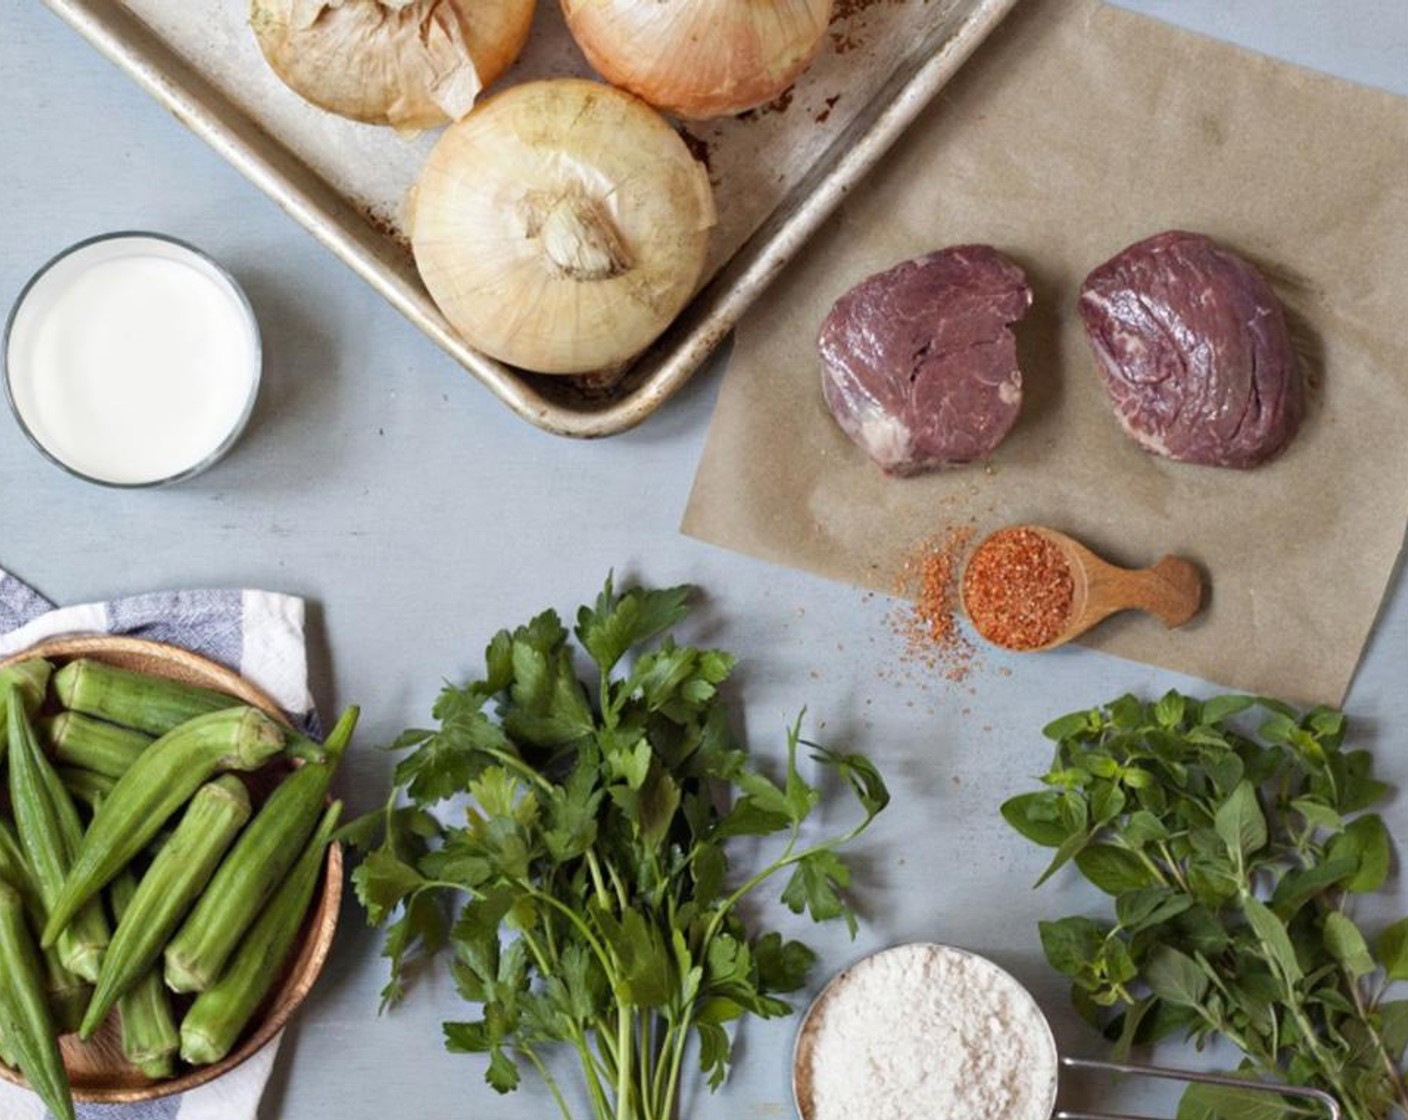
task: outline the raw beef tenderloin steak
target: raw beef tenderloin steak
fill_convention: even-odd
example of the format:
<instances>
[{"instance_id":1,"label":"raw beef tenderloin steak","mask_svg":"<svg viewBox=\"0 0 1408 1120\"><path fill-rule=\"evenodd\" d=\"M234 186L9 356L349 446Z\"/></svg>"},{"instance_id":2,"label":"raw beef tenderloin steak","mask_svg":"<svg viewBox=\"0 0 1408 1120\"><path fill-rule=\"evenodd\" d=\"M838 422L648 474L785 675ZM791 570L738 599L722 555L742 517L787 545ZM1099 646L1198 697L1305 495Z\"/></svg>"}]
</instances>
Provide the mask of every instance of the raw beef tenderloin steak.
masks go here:
<instances>
[{"instance_id":1,"label":"raw beef tenderloin steak","mask_svg":"<svg viewBox=\"0 0 1408 1120\"><path fill-rule=\"evenodd\" d=\"M1172 230L1135 244L1093 271L1083 284L1079 310L1118 419L1130 436L1147 451L1183 462L1238 468L1256 467L1282 451L1297 431L1304 409L1304 388L1280 303L1267 282L1246 262L1204 235Z\"/></svg>"},{"instance_id":2,"label":"raw beef tenderloin steak","mask_svg":"<svg viewBox=\"0 0 1408 1120\"><path fill-rule=\"evenodd\" d=\"M1010 325L1024 316L1033 298L1022 270L989 246L970 245L944 249L868 278L840 298L823 323L819 338L825 400L840 426L887 474L906 475L932 468L964 464L991 454L1013 426L1020 410L1023 386Z\"/></svg>"}]
</instances>

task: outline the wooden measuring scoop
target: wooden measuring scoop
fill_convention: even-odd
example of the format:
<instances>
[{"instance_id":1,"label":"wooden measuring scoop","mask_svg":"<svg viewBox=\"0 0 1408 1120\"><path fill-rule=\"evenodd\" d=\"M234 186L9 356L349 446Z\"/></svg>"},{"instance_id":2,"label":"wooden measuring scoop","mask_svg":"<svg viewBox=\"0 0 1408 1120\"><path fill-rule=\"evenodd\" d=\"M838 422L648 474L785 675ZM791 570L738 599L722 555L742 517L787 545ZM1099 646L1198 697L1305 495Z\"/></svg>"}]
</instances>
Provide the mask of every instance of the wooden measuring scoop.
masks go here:
<instances>
[{"instance_id":1,"label":"wooden measuring scoop","mask_svg":"<svg viewBox=\"0 0 1408 1120\"><path fill-rule=\"evenodd\" d=\"M1190 561L1169 554L1147 569L1130 570L1111 564L1068 535L1044 526L1020 525L1000 530L983 540L971 556L962 581L961 594L965 612L983 638L1010 649L1037 652L1065 644L1116 612L1133 609L1153 614L1171 629L1185 624L1200 610L1203 598L1203 580L1197 568ZM1005 574L994 551L982 562L983 551L1001 543L1008 544ZM993 593L982 588L999 575L1007 581ZM1033 534L1055 548L1043 548L1021 534Z\"/></svg>"}]
</instances>

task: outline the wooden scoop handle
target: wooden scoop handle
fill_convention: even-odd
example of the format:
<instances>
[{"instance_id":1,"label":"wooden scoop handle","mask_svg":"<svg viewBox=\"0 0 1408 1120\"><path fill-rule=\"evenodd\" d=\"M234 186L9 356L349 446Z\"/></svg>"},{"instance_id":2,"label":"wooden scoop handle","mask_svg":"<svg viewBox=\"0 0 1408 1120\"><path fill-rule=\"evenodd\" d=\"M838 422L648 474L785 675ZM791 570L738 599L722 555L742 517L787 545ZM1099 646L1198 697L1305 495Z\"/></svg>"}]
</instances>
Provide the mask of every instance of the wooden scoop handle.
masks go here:
<instances>
[{"instance_id":1,"label":"wooden scoop handle","mask_svg":"<svg viewBox=\"0 0 1408 1120\"><path fill-rule=\"evenodd\" d=\"M1128 586L1130 605L1153 614L1169 628L1175 628L1188 622L1198 611L1201 605L1203 590L1201 574L1192 563L1180 557L1168 555L1149 568L1134 572Z\"/></svg>"}]
</instances>

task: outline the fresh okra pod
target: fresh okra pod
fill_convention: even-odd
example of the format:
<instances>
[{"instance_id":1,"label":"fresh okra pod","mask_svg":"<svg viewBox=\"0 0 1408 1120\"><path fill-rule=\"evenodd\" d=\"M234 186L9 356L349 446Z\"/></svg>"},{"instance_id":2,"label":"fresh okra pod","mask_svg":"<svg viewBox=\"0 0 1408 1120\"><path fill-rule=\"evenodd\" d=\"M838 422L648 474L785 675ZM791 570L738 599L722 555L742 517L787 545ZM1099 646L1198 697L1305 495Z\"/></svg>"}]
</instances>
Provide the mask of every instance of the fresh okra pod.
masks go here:
<instances>
[{"instance_id":1,"label":"fresh okra pod","mask_svg":"<svg viewBox=\"0 0 1408 1120\"><path fill-rule=\"evenodd\" d=\"M44 951L45 985L53 1016L61 1031L68 1032L78 1028L91 995L91 988L88 983L65 968L55 948ZM18 839L5 821L0 818L0 880L8 883L19 892L25 904L27 918L35 935L43 927L45 915L42 902Z\"/></svg>"},{"instance_id":2,"label":"fresh okra pod","mask_svg":"<svg viewBox=\"0 0 1408 1120\"><path fill-rule=\"evenodd\" d=\"M169 1079L175 1073L175 1059L179 1052L180 1040L169 996L162 983L158 968L152 966L118 1001L123 1054L129 1062L151 1080ZM115 878L109 889L109 898L119 929L138 889L137 879L129 866Z\"/></svg>"},{"instance_id":3,"label":"fresh okra pod","mask_svg":"<svg viewBox=\"0 0 1408 1120\"><path fill-rule=\"evenodd\" d=\"M39 956L26 920L23 901L19 892L8 883L0 882L0 1032L12 1057L30 1085L58 1120L75 1120L70 1084L59 1049L55 1027L44 990Z\"/></svg>"},{"instance_id":4,"label":"fresh okra pod","mask_svg":"<svg viewBox=\"0 0 1408 1120\"><path fill-rule=\"evenodd\" d=\"M9 691L8 730L11 746L9 765L9 790L18 834L34 883L48 914L52 915L82 838L82 826L73 802L39 747L21 704L15 703L16 691ZM65 968L86 980L95 980L111 934L100 902L88 903L74 908L60 938L51 939L44 947L56 946Z\"/></svg>"},{"instance_id":5,"label":"fresh okra pod","mask_svg":"<svg viewBox=\"0 0 1408 1120\"><path fill-rule=\"evenodd\" d=\"M63 711L38 721L37 731L56 763L88 770L114 778L120 778L136 759L153 741L151 736L73 711Z\"/></svg>"},{"instance_id":6,"label":"fresh okra pod","mask_svg":"<svg viewBox=\"0 0 1408 1120\"><path fill-rule=\"evenodd\" d=\"M53 689L63 707L155 736L163 735L195 717L237 706L241 701L220 692L116 667L96 660L81 658L69 662L53 676Z\"/></svg>"},{"instance_id":7,"label":"fresh okra pod","mask_svg":"<svg viewBox=\"0 0 1408 1120\"><path fill-rule=\"evenodd\" d=\"M194 1000L181 1025L181 1057L194 1064L212 1064L226 1057L281 972L281 968L296 939L314 897L324 863L326 850L340 814L341 802L335 802L324 813L313 839L239 946L221 979Z\"/></svg>"},{"instance_id":8,"label":"fresh okra pod","mask_svg":"<svg viewBox=\"0 0 1408 1120\"><path fill-rule=\"evenodd\" d=\"M276 788L237 842L176 937L166 948L166 984L176 992L202 992L215 982L235 948L306 845L323 812L331 778L348 745L360 712L355 706L344 713L322 747L325 761L305 763Z\"/></svg>"},{"instance_id":9,"label":"fresh okra pod","mask_svg":"<svg viewBox=\"0 0 1408 1120\"><path fill-rule=\"evenodd\" d=\"M153 967L180 920L203 890L238 832L249 818L251 810L248 794L240 779L227 774L198 789L175 832L153 860L114 935L79 1033L85 1041L91 1037L118 999Z\"/></svg>"},{"instance_id":10,"label":"fresh okra pod","mask_svg":"<svg viewBox=\"0 0 1408 1120\"><path fill-rule=\"evenodd\" d=\"M6 821L0 818L0 879L21 893L26 902L31 904L34 897L34 883L24 855L17 838Z\"/></svg>"},{"instance_id":11,"label":"fresh okra pod","mask_svg":"<svg viewBox=\"0 0 1408 1120\"><path fill-rule=\"evenodd\" d=\"M91 899L160 832L164 824L214 772L225 770L255 771L279 753L284 743L284 735L276 723L255 708L241 707L198 716L158 739L118 782L93 819L57 899L51 904L42 942L52 945L83 905Z\"/></svg>"},{"instance_id":12,"label":"fresh okra pod","mask_svg":"<svg viewBox=\"0 0 1408 1120\"><path fill-rule=\"evenodd\" d=\"M23 699L26 715L33 716L42 704L52 671L52 664L42 659L32 658L0 669L0 763L6 758L8 738L5 729L9 723L7 713L9 689L11 685L18 688Z\"/></svg>"}]
</instances>

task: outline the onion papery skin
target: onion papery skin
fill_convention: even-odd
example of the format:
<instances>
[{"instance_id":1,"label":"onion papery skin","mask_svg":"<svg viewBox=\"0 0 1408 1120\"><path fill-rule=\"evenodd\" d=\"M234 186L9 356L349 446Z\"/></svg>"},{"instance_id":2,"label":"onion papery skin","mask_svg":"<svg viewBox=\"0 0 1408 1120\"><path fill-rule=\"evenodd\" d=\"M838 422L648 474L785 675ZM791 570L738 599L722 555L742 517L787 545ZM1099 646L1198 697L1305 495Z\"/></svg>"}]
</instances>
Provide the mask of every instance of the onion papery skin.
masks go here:
<instances>
[{"instance_id":1,"label":"onion papery skin","mask_svg":"<svg viewBox=\"0 0 1408 1120\"><path fill-rule=\"evenodd\" d=\"M562 0L563 11L574 38L598 75L668 112L687 119L706 119L737 114L774 100L809 66L821 48L832 13L833 0Z\"/></svg>"},{"instance_id":2,"label":"onion papery skin","mask_svg":"<svg viewBox=\"0 0 1408 1120\"><path fill-rule=\"evenodd\" d=\"M531 30L535 0L252 0L251 24L267 61L284 83L309 102L346 118L411 131L437 127L469 113L481 91L502 75L522 51Z\"/></svg>"},{"instance_id":3,"label":"onion papery skin","mask_svg":"<svg viewBox=\"0 0 1408 1120\"><path fill-rule=\"evenodd\" d=\"M412 245L420 276L448 321L476 349L522 369L547 374L584 374L619 368L650 344L682 309L699 285L716 216L708 175L664 117L634 96L596 81L558 79L521 84L486 101L445 132L424 167L413 198Z\"/></svg>"}]
</instances>

